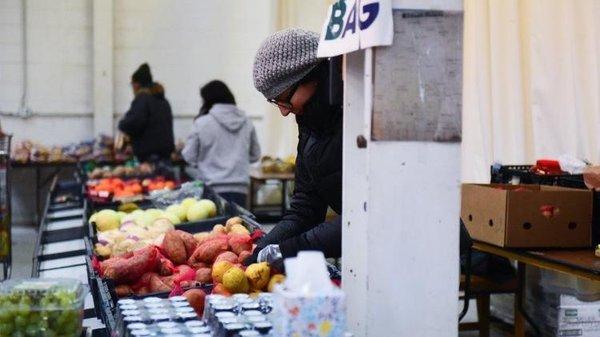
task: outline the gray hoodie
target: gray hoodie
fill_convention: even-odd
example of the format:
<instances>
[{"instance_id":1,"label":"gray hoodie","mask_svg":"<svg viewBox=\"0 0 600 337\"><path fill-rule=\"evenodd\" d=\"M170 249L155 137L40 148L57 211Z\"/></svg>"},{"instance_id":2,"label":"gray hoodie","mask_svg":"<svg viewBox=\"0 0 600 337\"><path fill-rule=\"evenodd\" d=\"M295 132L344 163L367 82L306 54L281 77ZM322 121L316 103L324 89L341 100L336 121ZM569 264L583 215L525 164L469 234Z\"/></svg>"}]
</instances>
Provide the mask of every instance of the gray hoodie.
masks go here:
<instances>
[{"instance_id":1,"label":"gray hoodie","mask_svg":"<svg viewBox=\"0 0 600 337\"><path fill-rule=\"evenodd\" d=\"M248 193L250 163L258 161L261 153L254 126L247 116L233 104L215 104L206 115L197 118L194 122L191 133L186 142L182 155L187 163L197 168L197 179L203 180L207 185L213 187L216 192L229 192Z\"/></svg>"}]
</instances>

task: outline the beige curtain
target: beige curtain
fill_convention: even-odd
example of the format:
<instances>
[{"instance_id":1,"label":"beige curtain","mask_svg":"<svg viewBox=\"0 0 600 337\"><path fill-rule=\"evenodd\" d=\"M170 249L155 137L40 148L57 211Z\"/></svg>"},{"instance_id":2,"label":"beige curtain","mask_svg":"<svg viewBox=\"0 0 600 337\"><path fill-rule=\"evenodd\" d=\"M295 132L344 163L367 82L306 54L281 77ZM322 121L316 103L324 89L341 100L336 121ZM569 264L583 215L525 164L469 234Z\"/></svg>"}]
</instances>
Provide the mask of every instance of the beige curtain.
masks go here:
<instances>
[{"instance_id":1,"label":"beige curtain","mask_svg":"<svg viewBox=\"0 0 600 337\"><path fill-rule=\"evenodd\" d=\"M544 157L555 158L563 153L600 163L600 22L600 0L465 0L463 110L462 181L489 181L489 166L495 161L510 164L532 163L536 159Z\"/></svg>"},{"instance_id":2,"label":"beige curtain","mask_svg":"<svg viewBox=\"0 0 600 337\"><path fill-rule=\"evenodd\" d=\"M274 2L276 17L276 31L290 27L298 27L318 32L320 32L322 25L325 21L328 7L332 1L330 0L280 0ZM266 149L263 150L264 154L274 155L281 157L296 153L297 137L297 127L294 117L291 115L285 118L281 116L278 109L274 107L270 107L265 117L266 143Z\"/></svg>"}]
</instances>

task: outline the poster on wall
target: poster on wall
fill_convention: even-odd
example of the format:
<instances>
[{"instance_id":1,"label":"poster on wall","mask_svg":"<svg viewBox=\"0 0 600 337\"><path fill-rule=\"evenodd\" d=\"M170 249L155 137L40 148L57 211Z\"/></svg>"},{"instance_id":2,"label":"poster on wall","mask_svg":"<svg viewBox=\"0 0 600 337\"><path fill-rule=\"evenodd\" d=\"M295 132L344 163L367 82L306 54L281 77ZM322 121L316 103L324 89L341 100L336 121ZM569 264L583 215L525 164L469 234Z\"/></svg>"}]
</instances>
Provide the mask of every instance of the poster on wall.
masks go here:
<instances>
[{"instance_id":1,"label":"poster on wall","mask_svg":"<svg viewBox=\"0 0 600 337\"><path fill-rule=\"evenodd\" d=\"M394 37L392 46L386 47L377 47L374 52L374 88L371 138L375 140L459 142L461 138L462 80L462 44L463 16L461 12L424 11L417 10L393 10Z\"/></svg>"},{"instance_id":2,"label":"poster on wall","mask_svg":"<svg viewBox=\"0 0 600 337\"><path fill-rule=\"evenodd\" d=\"M319 57L332 57L348 53L354 51L375 46L388 45L392 43L393 34L392 11L391 0L340 0L333 3L329 8L326 19L321 32L317 55Z\"/></svg>"}]
</instances>

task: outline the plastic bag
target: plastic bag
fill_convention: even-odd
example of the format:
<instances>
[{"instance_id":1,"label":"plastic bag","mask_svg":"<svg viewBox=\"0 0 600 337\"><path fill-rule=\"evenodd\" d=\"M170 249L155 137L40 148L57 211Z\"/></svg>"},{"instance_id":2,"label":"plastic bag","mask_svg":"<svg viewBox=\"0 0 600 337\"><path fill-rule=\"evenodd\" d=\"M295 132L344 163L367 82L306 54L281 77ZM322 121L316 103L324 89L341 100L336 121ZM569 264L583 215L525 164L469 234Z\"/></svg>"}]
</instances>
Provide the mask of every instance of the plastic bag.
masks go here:
<instances>
[{"instance_id":1,"label":"plastic bag","mask_svg":"<svg viewBox=\"0 0 600 337\"><path fill-rule=\"evenodd\" d=\"M155 191L151 192L148 198L151 201L155 208L164 209L173 204L180 203L183 199L193 197L191 198L201 199L203 195L204 191L204 183L201 181L195 181L182 184L180 188L176 190L165 190Z\"/></svg>"}]
</instances>

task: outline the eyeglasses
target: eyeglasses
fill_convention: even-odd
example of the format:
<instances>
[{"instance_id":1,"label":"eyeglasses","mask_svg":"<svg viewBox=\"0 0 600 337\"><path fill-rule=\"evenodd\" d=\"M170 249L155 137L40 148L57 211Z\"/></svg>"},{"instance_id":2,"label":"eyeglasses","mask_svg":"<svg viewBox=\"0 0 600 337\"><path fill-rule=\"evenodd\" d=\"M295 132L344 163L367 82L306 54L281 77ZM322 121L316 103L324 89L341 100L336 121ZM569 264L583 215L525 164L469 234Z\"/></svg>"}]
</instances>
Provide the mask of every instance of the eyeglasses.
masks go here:
<instances>
[{"instance_id":1,"label":"eyeglasses","mask_svg":"<svg viewBox=\"0 0 600 337\"><path fill-rule=\"evenodd\" d=\"M287 98L283 101L280 101L276 99L267 99L268 102L277 106L281 108L288 109L292 109L293 107L291 101L292 98L300 85L300 82L299 82L292 86Z\"/></svg>"}]
</instances>

